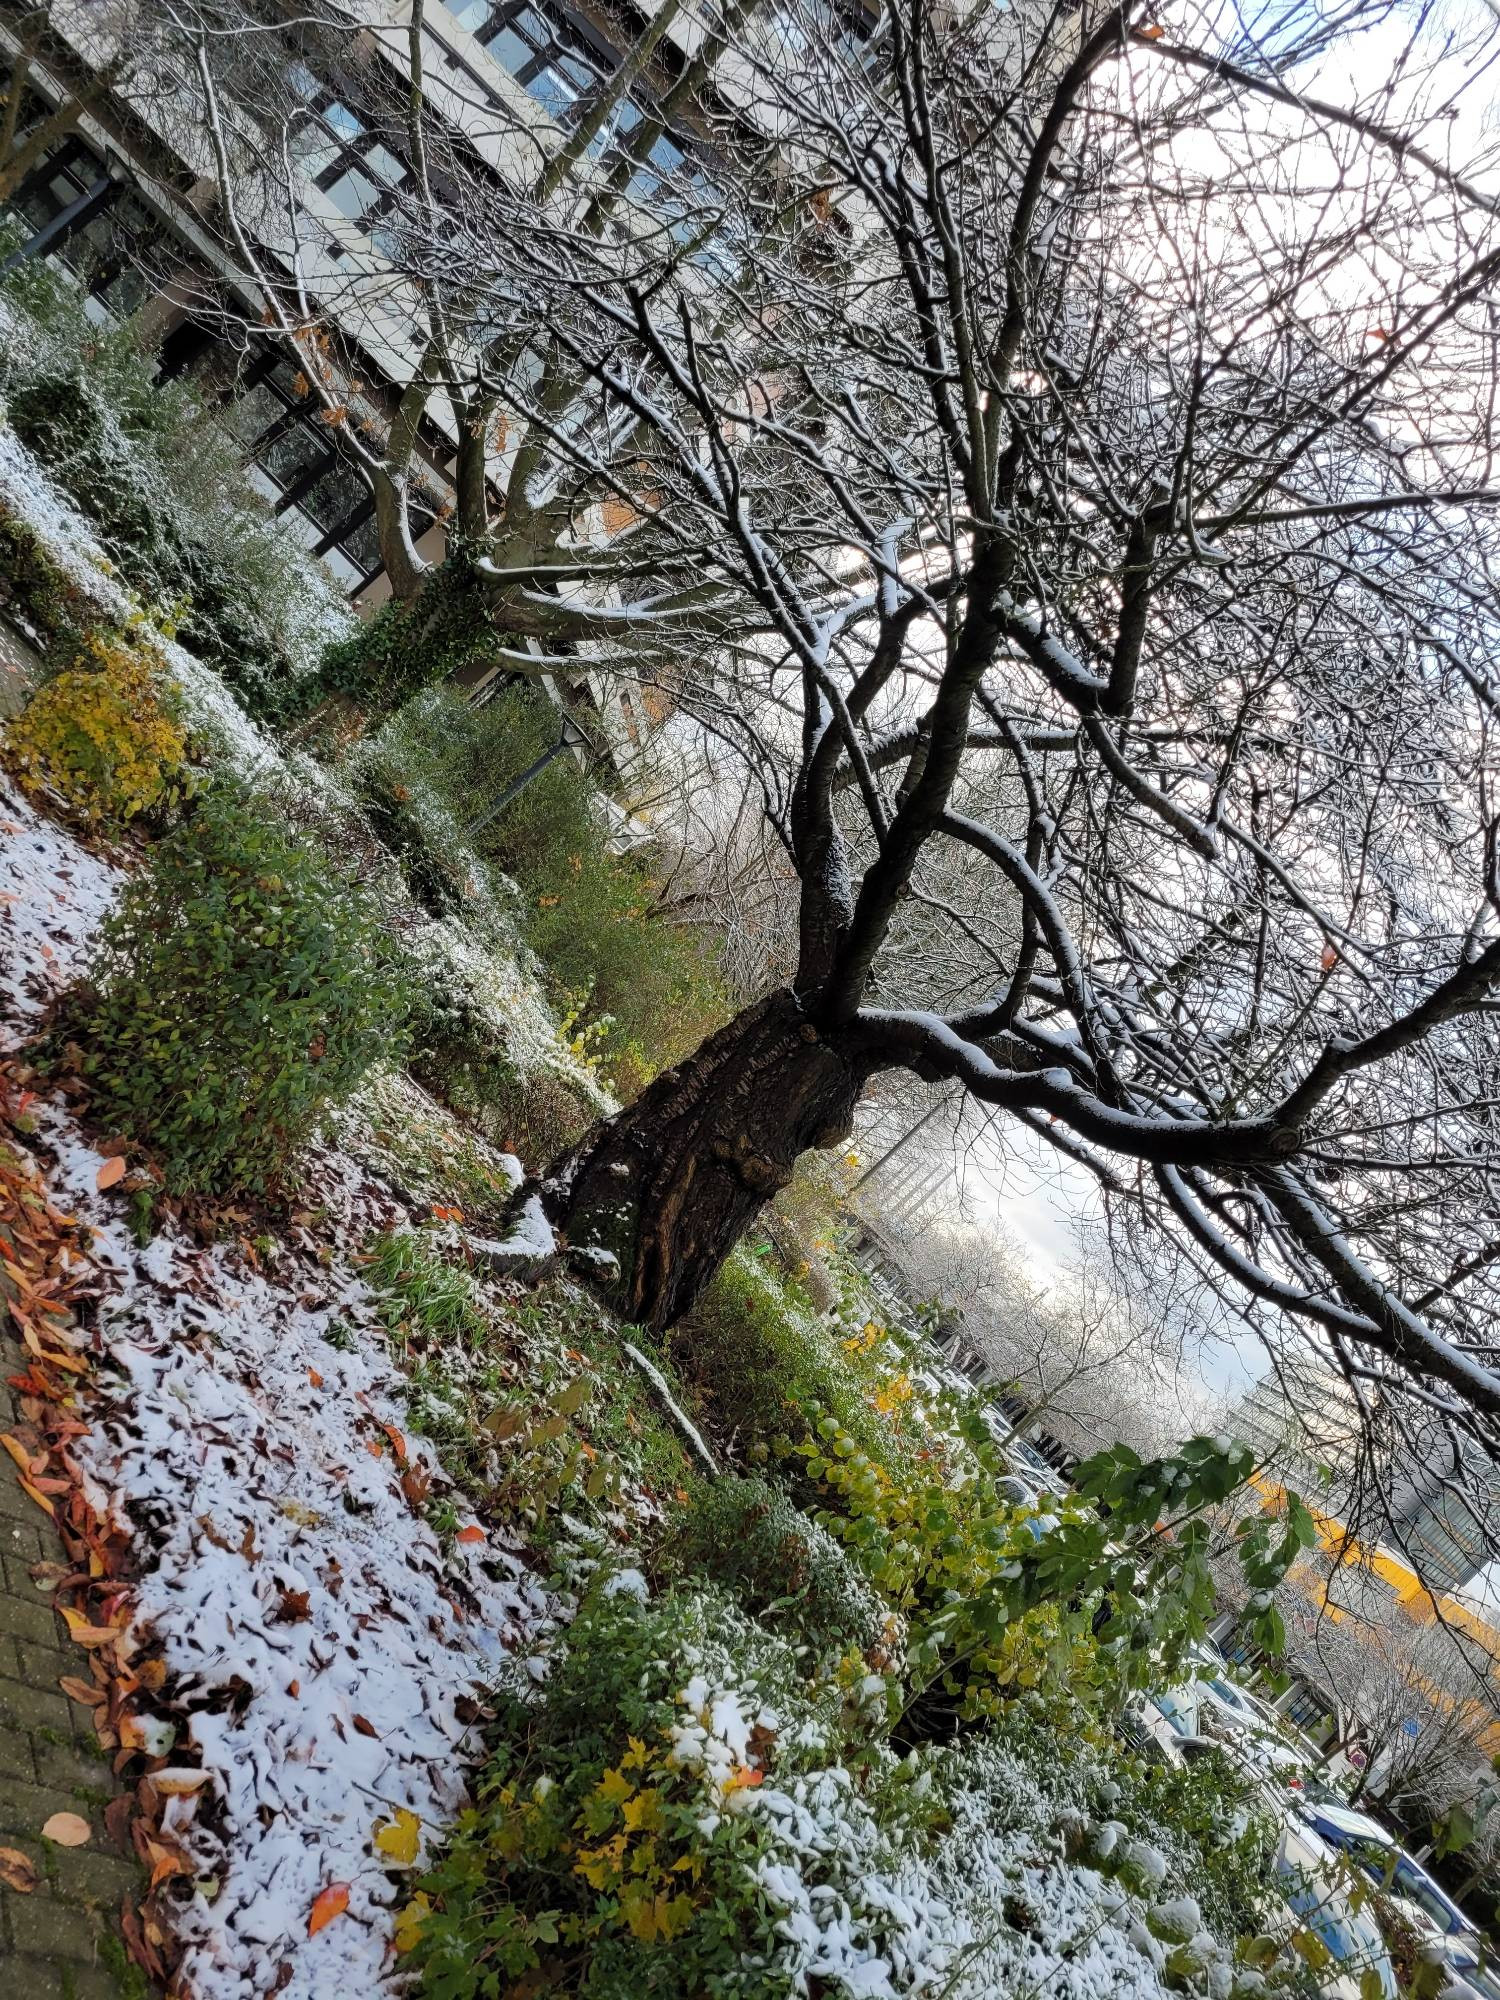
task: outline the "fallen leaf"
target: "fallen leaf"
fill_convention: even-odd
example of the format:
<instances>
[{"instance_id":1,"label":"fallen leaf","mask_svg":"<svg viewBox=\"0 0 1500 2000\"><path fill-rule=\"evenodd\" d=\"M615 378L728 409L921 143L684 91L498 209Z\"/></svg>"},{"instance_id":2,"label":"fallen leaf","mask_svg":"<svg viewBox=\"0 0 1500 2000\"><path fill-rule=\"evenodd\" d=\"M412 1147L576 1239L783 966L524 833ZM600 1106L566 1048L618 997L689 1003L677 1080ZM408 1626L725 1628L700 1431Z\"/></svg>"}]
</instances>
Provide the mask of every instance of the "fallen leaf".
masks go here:
<instances>
[{"instance_id":1,"label":"fallen leaf","mask_svg":"<svg viewBox=\"0 0 1500 2000\"><path fill-rule=\"evenodd\" d=\"M376 1729L363 1715L357 1713L352 1716L352 1723L355 1730L362 1735L379 1740L379 1733Z\"/></svg>"},{"instance_id":2,"label":"fallen leaf","mask_svg":"<svg viewBox=\"0 0 1500 2000\"><path fill-rule=\"evenodd\" d=\"M121 1156L104 1160L96 1175L96 1188L104 1190L114 1185L124 1177L126 1170L126 1162Z\"/></svg>"},{"instance_id":3,"label":"fallen leaf","mask_svg":"<svg viewBox=\"0 0 1500 2000\"><path fill-rule=\"evenodd\" d=\"M1321 969L1325 972L1333 971L1338 962L1338 954L1335 948L1330 944L1324 947L1321 957Z\"/></svg>"},{"instance_id":4,"label":"fallen leaf","mask_svg":"<svg viewBox=\"0 0 1500 2000\"><path fill-rule=\"evenodd\" d=\"M12 1458L23 1474L30 1474L33 1463L33 1455L14 1437L8 1434L0 1434L0 1445Z\"/></svg>"},{"instance_id":5,"label":"fallen leaf","mask_svg":"<svg viewBox=\"0 0 1500 2000\"><path fill-rule=\"evenodd\" d=\"M418 1852L421 1822L417 1815L405 1808L398 1808L393 1822L378 1825L374 1837L374 1846L378 1852L400 1865L414 1864Z\"/></svg>"},{"instance_id":6,"label":"fallen leaf","mask_svg":"<svg viewBox=\"0 0 1500 2000\"><path fill-rule=\"evenodd\" d=\"M76 1813L63 1811L54 1814L45 1822L41 1830L43 1837L65 1847L77 1847L87 1844L92 1836L92 1830L88 1822Z\"/></svg>"},{"instance_id":7,"label":"fallen leaf","mask_svg":"<svg viewBox=\"0 0 1500 2000\"><path fill-rule=\"evenodd\" d=\"M309 1937L315 1936L332 1921L348 1909L350 1886L346 1883L333 1883L321 1890L313 1902L309 1916L307 1933Z\"/></svg>"},{"instance_id":8,"label":"fallen leaf","mask_svg":"<svg viewBox=\"0 0 1500 2000\"><path fill-rule=\"evenodd\" d=\"M277 1623L294 1623L310 1619L310 1593L306 1591L283 1590L280 1595L280 1601L271 1621Z\"/></svg>"},{"instance_id":9,"label":"fallen leaf","mask_svg":"<svg viewBox=\"0 0 1500 2000\"><path fill-rule=\"evenodd\" d=\"M101 1706L107 1699L104 1690L86 1683L74 1676L62 1676L58 1682L59 1687L71 1700L93 1708Z\"/></svg>"},{"instance_id":10,"label":"fallen leaf","mask_svg":"<svg viewBox=\"0 0 1500 2000\"><path fill-rule=\"evenodd\" d=\"M322 1388L324 1384L324 1378L318 1370L310 1367L307 1372L310 1385L315 1388Z\"/></svg>"},{"instance_id":11,"label":"fallen leaf","mask_svg":"<svg viewBox=\"0 0 1500 2000\"><path fill-rule=\"evenodd\" d=\"M1162 38L1166 31L1161 25L1151 24L1139 29L1140 38L1148 40L1154 40Z\"/></svg>"},{"instance_id":12,"label":"fallen leaf","mask_svg":"<svg viewBox=\"0 0 1500 2000\"><path fill-rule=\"evenodd\" d=\"M481 1543L486 1539L484 1530L476 1525L470 1525L458 1530L456 1537L456 1542L468 1544Z\"/></svg>"},{"instance_id":13,"label":"fallen leaf","mask_svg":"<svg viewBox=\"0 0 1500 2000\"><path fill-rule=\"evenodd\" d=\"M382 1423L382 1428L390 1441L398 1466L404 1468L407 1462L408 1453L406 1442L402 1433L394 1426Z\"/></svg>"},{"instance_id":14,"label":"fallen leaf","mask_svg":"<svg viewBox=\"0 0 1500 2000\"><path fill-rule=\"evenodd\" d=\"M36 1889L40 1875L35 1865L25 1853L12 1847L0 1847L0 1882L17 1893L28 1894Z\"/></svg>"},{"instance_id":15,"label":"fallen leaf","mask_svg":"<svg viewBox=\"0 0 1500 2000\"><path fill-rule=\"evenodd\" d=\"M154 1772L149 1775L149 1783L158 1794L165 1797L179 1797L190 1796L207 1783L209 1775L206 1770L190 1767L173 1767Z\"/></svg>"}]
</instances>

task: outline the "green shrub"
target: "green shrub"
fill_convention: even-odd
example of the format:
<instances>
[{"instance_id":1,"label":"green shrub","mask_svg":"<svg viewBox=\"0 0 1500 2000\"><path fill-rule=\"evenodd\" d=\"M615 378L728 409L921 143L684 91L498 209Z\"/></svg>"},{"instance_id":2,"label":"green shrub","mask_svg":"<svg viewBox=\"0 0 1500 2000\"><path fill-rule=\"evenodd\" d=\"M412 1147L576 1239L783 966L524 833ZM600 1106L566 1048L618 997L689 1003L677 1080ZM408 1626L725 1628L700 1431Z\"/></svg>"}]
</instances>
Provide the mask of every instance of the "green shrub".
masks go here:
<instances>
[{"instance_id":1,"label":"green shrub","mask_svg":"<svg viewBox=\"0 0 1500 2000\"><path fill-rule=\"evenodd\" d=\"M660 1559L670 1573L685 1577L697 1576L730 1592L754 1617L807 1645L818 1658L836 1659L851 1652L865 1654L883 1646L888 1637L886 1609L830 1533L795 1506L785 1492L758 1477L721 1479L700 1487L672 1519L660 1545Z\"/></svg>"},{"instance_id":2,"label":"green shrub","mask_svg":"<svg viewBox=\"0 0 1500 2000\"><path fill-rule=\"evenodd\" d=\"M841 1733L837 1690L813 1697L801 1685L793 1654L713 1593L682 1592L648 1605L626 1594L599 1597L584 1609L554 1659L539 1702L503 1693L497 1705L497 1746L478 1784L478 1808L461 1815L449 1851L396 1922L397 1944L414 1945L427 1994L455 2000L510 1990L508 1981L535 1972L525 1991L566 1991L582 2000L694 2000L707 1993L734 1991L749 2000L770 2000L793 1989L768 1963L777 1945L774 1913L757 1891L753 1865L776 1842L755 1817L724 1808L773 1768L780 1783L818 1755L797 1745L796 1723L816 1723L804 1736L833 1755ZM740 1763L716 1737L706 1711L710 1692L732 1691L737 1714L774 1709L781 1735L762 1730Z\"/></svg>"},{"instance_id":3,"label":"green shrub","mask_svg":"<svg viewBox=\"0 0 1500 2000\"><path fill-rule=\"evenodd\" d=\"M71 657L83 639L85 623L81 594L75 581L55 562L41 539L30 524L0 507L0 606L29 638L43 656Z\"/></svg>"},{"instance_id":4,"label":"green shrub","mask_svg":"<svg viewBox=\"0 0 1500 2000\"><path fill-rule=\"evenodd\" d=\"M619 1094L633 1096L656 1071L690 1052L729 1012L713 941L702 929L673 923L658 913L658 888L640 856L612 854L594 780L566 755L557 757L471 839L476 856L518 884L524 937L542 962L553 998L573 1015ZM530 687L511 687L477 707L449 690L435 690L404 708L355 759L363 794L419 898L440 915L452 894L455 859L472 827L506 788L558 739L559 714L546 697Z\"/></svg>"},{"instance_id":5,"label":"green shrub","mask_svg":"<svg viewBox=\"0 0 1500 2000\"><path fill-rule=\"evenodd\" d=\"M668 1335L673 1360L708 1408L717 1434L751 1462L763 1462L780 1444L809 1436L809 1406L833 1412L870 1453L881 1459L902 1457L903 1447L887 1417L873 1406L871 1376L856 1365L836 1327L820 1320L793 1282L780 1278L762 1257L742 1246L731 1255L689 1314Z\"/></svg>"},{"instance_id":6,"label":"green shrub","mask_svg":"<svg viewBox=\"0 0 1500 2000\"><path fill-rule=\"evenodd\" d=\"M66 1011L58 1033L77 1038L96 1123L150 1145L169 1191L274 1192L329 1105L343 1097L376 1059L399 1047L407 992L387 960L378 916L355 886L291 837L255 796L226 788L205 795L186 825L154 848L151 869L131 882L104 927L89 986Z\"/></svg>"},{"instance_id":7,"label":"green shrub","mask_svg":"<svg viewBox=\"0 0 1500 2000\"><path fill-rule=\"evenodd\" d=\"M140 599L181 605L180 635L188 649L221 674L245 708L262 720L281 723L301 712L301 689L330 635L348 625L350 615L324 568L303 551L247 481L238 445L191 383L161 383L133 323L102 332L85 316L78 288L34 261L0 280L0 292L16 316L16 336L0 359L0 390L15 431L95 528L102 546Z\"/></svg>"}]
</instances>

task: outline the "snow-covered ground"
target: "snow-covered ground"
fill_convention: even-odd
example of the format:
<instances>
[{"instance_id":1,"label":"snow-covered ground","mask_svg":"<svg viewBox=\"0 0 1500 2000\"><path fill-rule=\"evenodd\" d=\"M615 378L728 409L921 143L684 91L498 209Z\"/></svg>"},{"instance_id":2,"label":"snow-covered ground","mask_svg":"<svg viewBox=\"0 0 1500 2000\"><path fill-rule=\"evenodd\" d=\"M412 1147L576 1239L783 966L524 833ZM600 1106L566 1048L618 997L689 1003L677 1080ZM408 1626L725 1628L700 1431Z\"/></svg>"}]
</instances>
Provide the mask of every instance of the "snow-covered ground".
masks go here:
<instances>
[{"instance_id":1,"label":"snow-covered ground","mask_svg":"<svg viewBox=\"0 0 1500 2000\"><path fill-rule=\"evenodd\" d=\"M462 1803L472 1705L503 1653L525 1643L547 1616L547 1603L514 1554L474 1527L445 1555L419 1504L446 1481L423 1443L404 1436L400 1378L350 1255L372 1230L399 1220L395 1198L341 1153L309 1156L308 1199L332 1213L333 1254L293 1226L268 1270L238 1246L202 1246L167 1226L141 1249L126 1225L126 1197L96 1187L103 1160L59 1106L35 1112L51 1197L94 1227L92 1258L101 1277L93 1431L74 1450L97 1509L130 1530L140 1575L132 1621L165 1658L174 1741L152 1739L173 1764L200 1765L208 1777L169 1801L166 1820L199 1873L173 1885L185 1987L201 2000L250 2000L274 1989L295 2000L374 1994L391 1965L392 1848L410 1865L402 1834L419 1821L421 1849ZM9 1047L81 965L120 876L13 795L0 792L0 1003ZM340 1912L309 1937L316 1899L330 1891ZM352 1351L323 1338L336 1318L354 1336ZM394 1823L399 1835L382 1851L374 1836Z\"/></svg>"}]
</instances>

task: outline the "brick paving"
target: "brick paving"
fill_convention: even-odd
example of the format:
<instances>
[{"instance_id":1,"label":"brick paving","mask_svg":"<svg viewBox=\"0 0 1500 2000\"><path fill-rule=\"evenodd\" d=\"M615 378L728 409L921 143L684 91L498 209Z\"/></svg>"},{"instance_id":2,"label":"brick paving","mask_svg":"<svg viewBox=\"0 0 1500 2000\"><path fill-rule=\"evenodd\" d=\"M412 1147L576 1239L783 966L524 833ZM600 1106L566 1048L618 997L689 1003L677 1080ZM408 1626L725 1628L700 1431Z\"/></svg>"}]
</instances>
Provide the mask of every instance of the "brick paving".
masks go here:
<instances>
[{"instance_id":1,"label":"brick paving","mask_svg":"<svg viewBox=\"0 0 1500 2000\"><path fill-rule=\"evenodd\" d=\"M64 1560L62 1545L45 1514L20 1490L9 1454L0 1454L0 1845L21 1849L36 1863L41 1879L33 1893L21 1895L0 1884L0 1993L8 2000L141 2000L150 1990L136 1969L126 1964L117 1921L123 1893L140 1893L143 1871L117 1853L104 1830L103 1809L119 1788L92 1729L91 1711L67 1698L57 1686L61 1675L88 1678L86 1656L68 1641L66 1628L28 1571L33 1563ZM76 1812L89 1822L94 1836L87 1847L64 1849L42 1839L41 1827L57 1811ZM9 1429L15 1415L13 1394L3 1379L25 1367L19 1345L0 1336L0 1429Z\"/></svg>"}]
</instances>

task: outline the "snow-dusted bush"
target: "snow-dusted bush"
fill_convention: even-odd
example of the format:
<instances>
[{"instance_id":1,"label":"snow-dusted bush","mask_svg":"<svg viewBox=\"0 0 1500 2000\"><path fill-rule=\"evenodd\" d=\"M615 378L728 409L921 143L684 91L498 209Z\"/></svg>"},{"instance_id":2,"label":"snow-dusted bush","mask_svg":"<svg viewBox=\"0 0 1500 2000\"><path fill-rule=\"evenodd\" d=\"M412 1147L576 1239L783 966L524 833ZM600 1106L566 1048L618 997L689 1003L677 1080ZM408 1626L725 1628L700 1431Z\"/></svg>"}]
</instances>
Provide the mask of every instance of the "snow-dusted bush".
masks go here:
<instances>
[{"instance_id":1,"label":"snow-dusted bush","mask_svg":"<svg viewBox=\"0 0 1500 2000\"><path fill-rule=\"evenodd\" d=\"M408 992L392 966L377 916L357 888L289 835L262 800L227 785L204 796L185 825L153 849L149 870L132 879L103 927L89 982L66 1006L54 1040L76 1042L96 1123L149 1145L172 1192L264 1192L276 1188L329 1106L347 1094L372 1064L398 1047Z\"/></svg>"},{"instance_id":2,"label":"snow-dusted bush","mask_svg":"<svg viewBox=\"0 0 1500 2000\"><path fill-rule=\"evenodd\" d=\"M131 326L103 332L86 319L77 289L39 264L29 264L0 284L0 392L16 433L92 523L125 581L141 599L175 608L184 645L223 677L244 707L261 721L276 722L297 708L299 684L314 668L324 644L347 630L352 619L325 570L300 547L246 481L238 449L213 412L185 385L160 383Z\"/></svg>"},{"instance_id":3,"label":"snow-dusted bush","mask_svg":"<svg viewBox=\"0 0 1500 2000\"><path fill-rule=\"evenodd\" d=\"M725 1478L702 1487L674 1518L662 1541L661 1560L678 1575L696 1575L723 1587L765 1624L806 1645L817 1659L836 1659L848 1653L886 1655L891 1649L898 1628L872 1588L827 1529L795 1507L785 1492L761 1478Z\"/></svg>"},{"instance_id":4,"label":"snow-dusted bush","mask_svg":"<svg viewBox=\"0 0 1500 2000\"><path fill-rule=\"evenodd\" d=\"M446 1854L397 1923L431 2000L469 2000L515 1981L595 2000L699 2000L710 1994L755 2000L899 2000L905 1996L966 2000L1035 1993L1056 2000L1183 1993L1224 2000L1234 1983L1228 1939L1215 1935L1172 1877L1183 1856L1118 1829L1139 1862L1140 1888L1076 1858L1091 1835L1112 1846L1095 1812L1111 1753L1083 1739L1046 1763L994 1733L901 1758L885 1742L865 1683L847 1676L809 1679L793 1651L712 1590L680 1590L652 1603L623 1590L586 1605L542 1688L501 1698L494 1753Z\"/></svg>"}]
</instances>

